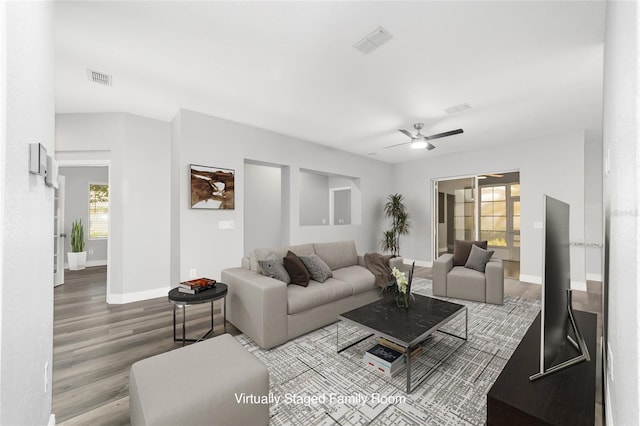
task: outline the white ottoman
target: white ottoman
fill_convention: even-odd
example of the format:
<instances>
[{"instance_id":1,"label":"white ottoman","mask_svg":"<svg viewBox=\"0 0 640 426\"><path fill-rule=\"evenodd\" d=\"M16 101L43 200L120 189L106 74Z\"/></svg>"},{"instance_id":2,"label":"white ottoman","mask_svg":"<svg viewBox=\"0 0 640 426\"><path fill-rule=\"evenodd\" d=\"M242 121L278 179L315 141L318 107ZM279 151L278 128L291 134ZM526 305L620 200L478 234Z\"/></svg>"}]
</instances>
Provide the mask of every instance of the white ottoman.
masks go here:
<instances>
[{"instance_id":1,"label":"white ottoman","mask_svg":"<svg viewBox=\"0 0 640 426\"><path fill-rule=\"evenodd\" d=\"M268 400L269 386L268 372L264 364L246 350L229 333L142 360L132 365L130 374L129 395L131 425L162 425L267 425L269 421L269 405L238 402L235 396L246 395L255 395L255 400L261 399Z\"/></svg>"}]
</instances>

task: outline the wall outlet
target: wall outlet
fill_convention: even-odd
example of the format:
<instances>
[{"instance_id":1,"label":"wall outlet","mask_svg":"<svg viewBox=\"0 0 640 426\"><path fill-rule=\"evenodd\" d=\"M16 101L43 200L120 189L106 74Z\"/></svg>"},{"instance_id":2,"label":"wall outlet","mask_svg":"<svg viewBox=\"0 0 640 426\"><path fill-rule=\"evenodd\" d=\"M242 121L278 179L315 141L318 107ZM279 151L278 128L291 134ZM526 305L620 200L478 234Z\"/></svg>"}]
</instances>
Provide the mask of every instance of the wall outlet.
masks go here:
<instances>
[{"instance_id":1,"label":"wall outlet","mask_svg":"<svg viewBox=\"0 0 640 426\"><path fill-rule=\"evenodd\" d=\"M89 249L88 252L89 255L93 255L94 254L94 250L93 249Z\"/></svg>"},{"instance_id":2,"label":"wall outlet","mask_svg":"<svg viewBox=\"0 0 640 426\"><path fill-rule=\"evenodd\" d=\"M534 224L534 229L543 229L544 224L542 223L544 222L539 221L535 221Z\"/></svg>"},{"instance_id":3,"label":"wall outlet","mask_svg":"<svg viewBox=\"0 0 640 426\"><path fill-rule=\"evenodd\" d=\"M189 277L192 278L196 278L197 276L197 272L196 268L191 268L189 271Z\"/></svg>"}]
</instances>

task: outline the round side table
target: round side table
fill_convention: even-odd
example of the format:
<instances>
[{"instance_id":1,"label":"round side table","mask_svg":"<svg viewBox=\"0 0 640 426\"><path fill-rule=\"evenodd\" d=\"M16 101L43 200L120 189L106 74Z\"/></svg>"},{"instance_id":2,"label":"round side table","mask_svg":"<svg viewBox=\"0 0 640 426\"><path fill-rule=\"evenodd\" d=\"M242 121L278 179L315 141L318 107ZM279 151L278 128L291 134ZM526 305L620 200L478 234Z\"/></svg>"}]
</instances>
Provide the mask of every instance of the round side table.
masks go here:
<instances>
[{"instance_id":1,"label":"round side table","mask_svg":"<svg viewBox=\"0 0 640 426\"><path fill-rule=\"evenodd\" d=\"M168 292L168 300L173 304L173 336L174 342L181 341L183 346L188 342L195 342L203 340L213 333L214 325L214 316L213 301L223 298L224 330L226 333L226 305L227 285L223 283L217 282L215 287L195 294L184 293L179 291L177 287ZM207 303L208 301L211 305L211 329L198 339L186 339L186 307L189 305ZM181 306L183 310L182 319L182 339L176 337L176 306Z\"/></svg>"}]
</instances>

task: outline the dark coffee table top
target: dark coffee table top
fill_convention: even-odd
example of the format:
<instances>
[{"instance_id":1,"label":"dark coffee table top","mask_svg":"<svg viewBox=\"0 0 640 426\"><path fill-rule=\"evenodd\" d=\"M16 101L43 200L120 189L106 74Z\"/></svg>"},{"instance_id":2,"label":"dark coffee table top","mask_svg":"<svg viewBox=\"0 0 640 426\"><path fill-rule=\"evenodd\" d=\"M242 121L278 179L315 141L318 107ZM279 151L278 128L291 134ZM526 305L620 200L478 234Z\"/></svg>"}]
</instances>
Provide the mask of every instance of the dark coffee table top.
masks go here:
<instances>
[{"instance_id":1,"label":"dark coffee table top","mask_svg":"<svg viewBox=\"0 0 640 426\"><path fill-rule=\"evenodd\" d=\"M339 315L339 319L347 321L386 337L404 346L411 346L421 341L450 320L466 307L462 305L430 297L414 294L415 302L408 311L397 307L395 299L391 297L384 298L377 301Z\"/></svg>"},{"instance_id":2,"label":"dark coffee table top","mask_svg":"<svg viewBox=\"0 0 640 426\"><path fill-rule=\"evenodd\" d=\"M172 303L181 304L194 304L203 303L219 299L226 295L227 291L227 285L223 283L217 282L213 288L194 294L180 292L177 286L168 292L168 298Z\"/></svg>"}]
</instances>

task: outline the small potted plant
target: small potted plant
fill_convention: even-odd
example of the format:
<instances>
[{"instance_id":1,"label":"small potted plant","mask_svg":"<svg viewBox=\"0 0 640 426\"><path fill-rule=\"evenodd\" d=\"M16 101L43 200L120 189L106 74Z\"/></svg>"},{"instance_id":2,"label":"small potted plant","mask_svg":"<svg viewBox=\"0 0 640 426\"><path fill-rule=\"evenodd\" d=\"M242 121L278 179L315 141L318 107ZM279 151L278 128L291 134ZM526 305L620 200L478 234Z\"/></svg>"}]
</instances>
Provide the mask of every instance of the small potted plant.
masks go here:
<instances>
[{"instance_id":1,"label":"small potted plant","mask_svg":"<svg viewBox=\"0 0 640 426\"><path fill-rule=\"evenodd\" d=\"M390 253L395 257L400 256L400 235L408 235L411 225L410 217L404 202L404 197L400 194L396 193L388 196L387 201L384 206L384 211L385 217L391 219L391 229L383 233L383 238L381 242L381 249Z\"/></svg>"},{"instance_id":2,"label":"small potted plant","mask_svg":"<svg viewBox=\"0 0 640 426\"><path fill-rule=\"evenodd\" d=\"M80 270L85 269L86 259L85 243L83 226L80 218L72 223L71 240L71 252L67 253L69 264L69 270Z\"/></svg>"}]
</instances>

